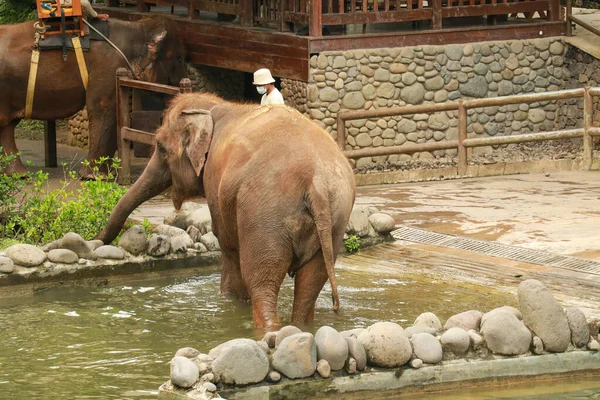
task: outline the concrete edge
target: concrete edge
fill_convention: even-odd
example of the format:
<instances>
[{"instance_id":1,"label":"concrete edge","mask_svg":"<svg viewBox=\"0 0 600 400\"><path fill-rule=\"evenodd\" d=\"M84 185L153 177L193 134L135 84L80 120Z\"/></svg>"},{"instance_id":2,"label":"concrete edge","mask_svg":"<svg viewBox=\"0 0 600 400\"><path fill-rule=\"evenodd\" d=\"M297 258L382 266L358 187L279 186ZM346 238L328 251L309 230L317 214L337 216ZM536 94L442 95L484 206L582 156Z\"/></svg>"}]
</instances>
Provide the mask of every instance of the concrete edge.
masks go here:
<instances>
[{"instance_id":1,"label":"concrete edge","mask_svg":"<svg viewBox=\"0 0 600 400\"><path fill-rule=\"evenodd\" d=\"M567 171L578 171L582 169L580 159L561 159L557 160L546 160L523 162L500 163L480 165L468 165L465 176L458 176L458 167L451 167L422 170L394 171L366 174L355 174L355 181L357 186L375 185L439 180L472 178L481 177L538 173L543 173ZM594 159L592 166L592 170L600 170L600 160Z\"/></svg>"},{"instance_id":2,"label":"concrete edge","mask_svg":"<svg viewBox=\"0 0 600 400\"><path fill-rule=\"evenodd\" d=\"M465 383L475 383L479 381L500 380L507 384L514 381L525 381L534 379L544 375L559 375L564 378L571 374L587 372L596 374L600 373L600 352L582 351L574 351L566 353L524 356L520 357L473 361L467 360L451 361L436 365L426 366L419 369L402 368L395 370L374 371L353 375L336 377L329 379L318 378L293 381L287 381L283 383L219 391L220 395L229 400L245 400L298 399L309 398L316 395L367 392L381 393L394 390L415 391L438 385L448 386L460 382L461 389ZM184 391L173 391L159 390L158 400L191 400Z\"/></svg>"}]
</instances>

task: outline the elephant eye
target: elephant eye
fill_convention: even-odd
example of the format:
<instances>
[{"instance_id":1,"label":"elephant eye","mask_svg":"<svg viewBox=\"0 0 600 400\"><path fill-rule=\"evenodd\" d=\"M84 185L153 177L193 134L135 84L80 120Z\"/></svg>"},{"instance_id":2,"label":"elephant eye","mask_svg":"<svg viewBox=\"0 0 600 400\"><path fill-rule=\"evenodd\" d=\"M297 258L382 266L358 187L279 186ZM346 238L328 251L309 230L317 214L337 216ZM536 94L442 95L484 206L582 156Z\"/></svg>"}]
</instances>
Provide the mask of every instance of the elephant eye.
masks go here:
<instances>
[{"instance_id":1,"label":"elephant eye","mask_svg":"<svg viewBox=\"0 0 600 400\"><path fill-rule=\"evenodd\" d=\"M158 153L160 157L165 158L167 155L166 149L164 147L160 142L157 142L157 147Z\"/></svg>"}]
</instances>

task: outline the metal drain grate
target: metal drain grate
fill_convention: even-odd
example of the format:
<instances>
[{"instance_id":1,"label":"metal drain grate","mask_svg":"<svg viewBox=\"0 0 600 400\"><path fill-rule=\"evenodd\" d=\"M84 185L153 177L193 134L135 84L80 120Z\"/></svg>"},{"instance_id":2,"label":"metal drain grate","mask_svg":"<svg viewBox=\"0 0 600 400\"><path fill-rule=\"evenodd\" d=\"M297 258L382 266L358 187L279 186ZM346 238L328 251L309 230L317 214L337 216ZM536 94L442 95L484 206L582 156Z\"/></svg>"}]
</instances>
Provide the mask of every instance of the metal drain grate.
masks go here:
<instances>
[{"instance_id":1,"label":"metal drain grate","mask_svg":"<svg viewBox=\"0 0 600 400\"><path fill-rule=\"evenodd\" d=\"M587 273L600 275L600 262L569 256L563 256L545 252L492 242L455 236L433 232L422 229L404 226L391 232L394 239L417 243L437 245L438 246L471 251L480 253L538 265L543 265Z\"/></svg>"}]
</instances>

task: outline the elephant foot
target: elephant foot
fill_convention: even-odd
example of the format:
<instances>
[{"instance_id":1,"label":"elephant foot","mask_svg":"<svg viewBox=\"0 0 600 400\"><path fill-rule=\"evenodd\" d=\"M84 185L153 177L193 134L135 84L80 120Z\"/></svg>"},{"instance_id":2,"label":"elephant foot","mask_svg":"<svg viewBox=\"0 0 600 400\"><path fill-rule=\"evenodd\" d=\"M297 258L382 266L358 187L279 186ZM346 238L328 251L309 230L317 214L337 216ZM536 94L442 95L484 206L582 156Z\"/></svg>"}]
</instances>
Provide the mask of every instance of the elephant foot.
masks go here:
<instances>
[{"instance_id":1,"label":"elephant foot","mask_svg":"<svg viewBox=\"0 0 600 400\"><path fill-rule=\"evenodd\" d=\"M78 172L78 177L79 175L80 180L84 181L95 180L101 177L103 178L108 175L108 167L104 164L100 165L97 167L91 167L92 163L87 165L83 165Z\"/></svg>"},{"instance_id":2,"label":"elephant foot","mask_svg":"<svg viewBox=\"0 0 600 400\"><path fill-rule=\"evenodd\" d=\"M20 159L21 158L17 158L6 167L2 172L5 174L9 176L21 175L25 175L29 173L28 169L23 165Z\"/></svg>"}]
</instances>

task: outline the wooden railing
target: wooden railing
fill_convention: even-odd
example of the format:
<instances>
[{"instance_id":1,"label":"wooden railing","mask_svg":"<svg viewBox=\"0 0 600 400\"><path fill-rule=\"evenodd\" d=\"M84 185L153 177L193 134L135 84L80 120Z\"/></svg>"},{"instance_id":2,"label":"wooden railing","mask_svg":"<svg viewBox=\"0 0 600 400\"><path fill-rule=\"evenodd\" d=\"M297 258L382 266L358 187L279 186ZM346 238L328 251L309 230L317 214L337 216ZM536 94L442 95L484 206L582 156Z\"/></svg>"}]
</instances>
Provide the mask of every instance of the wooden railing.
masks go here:
<instances>
[{"instance_id":1,"label":"wooden railing","mask_svg":"<svg viewBox=\"0 0 600 400\"><path fill-rule=\"evenodd\" d=\"M107 0L110 6L116 6L119 2L136 3L138 11L148 11L151 4L163 4L188 8L190 18L196 18L199 11L212 12L239 16L241 25L251 26L257 23L278 25L280 30L287 30L287 24L309 24L309 36L322 36L322 27L329 25L369 24L397 22L428 21L433 29L442 29L444 19L463 17L509 15L524 14L526 18L533 18L537 12L539 18L549 21L560 21L560 0Z\"/></svg>"},{"instance_id":2,"label":"wooden railing","mask_svg":"<svg viewBox=\"0 0 600 400\"><path fill-rule=\"evenodd\" d=\"M119 176L119 183L126 184L130 183L131 179L131 143L140 143L152 146L155 146L155 133L149 131L132 128L132 114L137 111L142 111L139 103L136 99L136 93L142 90L166 95L175 96L180 93L190 93L192 89L191 81L187 78L183 78L180 82L180 87L176 87L160 84L136 80L133 79L131 72L124 68L119 68L117 71L116 88L117 92L116 97L117 121L117 146L118 156L121 161L121 170ZM161 117L163 111L154 111Z\"/></svg>"},{"instance_id":3,"label":"wooden railing","mask_svg":"<svg viewBox=\"0 0 600 400\"><path fill-rule=\"evenodd\" d=\"M345 126L345 121L364 119L447 111L458 111L458 139L419 144L407 144L400 146L369 148L354 150L345 150L343 154L352 159L399 154L411 154L419 152L454 149L458 150L458 176L464 176L467 170L468 149L475 147L501 145L539 141L578 138L583 138L582 170L591 170L593 158L592 137L600 137L600 128L593 125L593 96L600 96L600 87L592 87L539 93L535 93L488 98L463 100L445 103L398 107L382 108L375 110L368 110L350 111L339 113L337 119L337 136L338 144L344 151L346 143L347 132ZM583 98L583 128L577 128L518 135L491 137L467 138L468 110L479 108L546 101L576 99Z\"/></svg>"}]
</instances>

